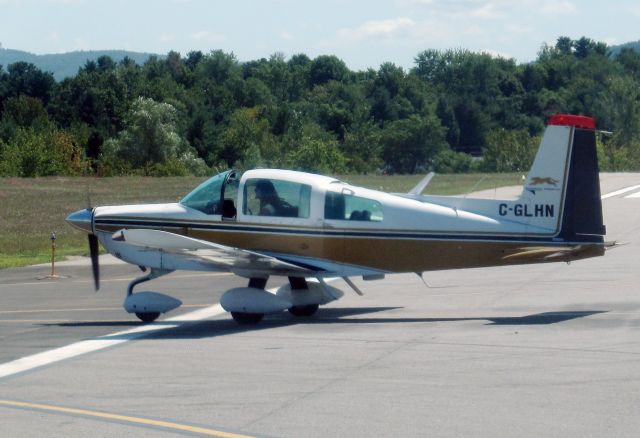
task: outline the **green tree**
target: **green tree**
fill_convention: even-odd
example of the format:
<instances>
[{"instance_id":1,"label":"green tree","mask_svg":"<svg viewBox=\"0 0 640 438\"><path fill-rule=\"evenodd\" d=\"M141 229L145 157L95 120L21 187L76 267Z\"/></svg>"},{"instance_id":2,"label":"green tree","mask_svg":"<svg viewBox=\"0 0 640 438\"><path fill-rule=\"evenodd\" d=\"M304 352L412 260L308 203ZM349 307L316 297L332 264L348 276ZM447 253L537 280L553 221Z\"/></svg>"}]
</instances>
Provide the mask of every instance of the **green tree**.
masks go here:
<instances>
[{"instance_id":1,"label":"green tree","mask_svg":"<svg viewBox=\"0 0 640 438\"><path fill-rule=\"evenodd\" d=\"M393 173L415 173L432 167L434 158L439 152L447 147L445 138L446 130L440 123L439 119L433 115L424 117L414 116L390 123L384 130L382 135L383 155L384 162L388 170Z\"/></svg>"},{"instance_id":2,"label":"green tree","mask_svg":"<svg viewBox=\"0 0 640 438\"><path fill-rule=\"evenodd\" d=\"M37 131L44 131L52 126L47 113L39 99L22 95L8 99L5 103L5 110L0 120L0 138L7 140L11 139L19 127L28 128L32 128Z\"/></svg>"},{"instance_id":3,"label":"green tree","mask_svg":"<svg viewBox=\"0 0 640 438\"><path fill-rule=\"evenodd\" d=\"M311 62L309 70L309 79L311 86L321 85L333 80L334 81L342 81L347 78L349 71L344 62L335 56L331 55L320 55Z\"/></svg>"},{"instance_id":4,"label":"green tree","mask_svg":"<svg viewBox=\"0 0 640 438\"><path fill-rule=\"evenodd\" d=\"M256 107L252 108L242 108L235 111L231 117L228 127L221 135L221 141L222 149L219 158L225 162L228 167L233 167L239 164L241 168L255 167L264 165L278 155L276 142L269 130L268 121L262 117L261 108Z\"/></svg>"},{"instance_id":5,"label":"green tree","mask_svg":"<svg viewBox=\"0 0 640 438\"><path fill-rule=\"evenodd\" d=\"M504 172L525 171L531 167L539 142L539 138L530 136L528 132L524 130L515 130L495 129L488 134L487 145L483 153L483 157L481 166L482 170L490 172Z\"/></svg>"},{"instance_id":6,"label":"green tree","mask_svg":"<svg viewBox=\"0 0 640 438\"><path fill-rule=\"evenodd\" d=\"M346 164L349 170L358 173L367 173L376 171L381 167L382 163L381 129L373 121L360 119L351 125L349 129L345 132L344 139L341 148L346 159Z\"/></svg>"},{"instance_id":7,"label":"green tree","mask_svg":"<svg viewBox=\"0 0 640 438\"><path fill-rule=\"evenodd\" d=\"M35 65L24 62L18 62L8 66L7 82L8 82L9 97L15 97L21 95L25 95L39 99L46 106L49 102L55 90L55 81L51 73L45 73L38 69Z\"/></svg>"},{"instance_id":8,"label":"green tree","mask_svg":"<svg viewBox=\"0 0 640 438\"><path fill-rule=\"evenodd\" d=\"M32 177L55 175L82 175L86 169L86 163L81 149L68 133L54 129L42 132L38 132L31 128L24 128L20 127L9 143L2 145L0 142L0 176L7 176Z\"/></svg>"},{"instance_id":9,"label":"green tree","mask_svg":"<svg viewBox=\"0 0 640 438\"><path fill-rule=\"evenodd\" d=\"M462 152L458 152L448 149L443 149L435 155L433 166L433 170L438 173L464 173L476 170L473 159L470 155Z\"/></svg>"},{"instance_id":10,"label":"green tree","mask_svg":"<svg viewBox=\"0 0 640 438\"><path fill-rule=\"evenodd\" d=\"M145 169L148 174L155 164L161 165L182 158L189 161L195 156L184 139L179 134L176 129L177 115L175 108L169 104L156 102L151 99L142 97L135 100L127 119L127 127L116 137L109 140L104 144L102 161L108 172L115 170L121 171L139 168Z\"/></svg>"}]
</instances>

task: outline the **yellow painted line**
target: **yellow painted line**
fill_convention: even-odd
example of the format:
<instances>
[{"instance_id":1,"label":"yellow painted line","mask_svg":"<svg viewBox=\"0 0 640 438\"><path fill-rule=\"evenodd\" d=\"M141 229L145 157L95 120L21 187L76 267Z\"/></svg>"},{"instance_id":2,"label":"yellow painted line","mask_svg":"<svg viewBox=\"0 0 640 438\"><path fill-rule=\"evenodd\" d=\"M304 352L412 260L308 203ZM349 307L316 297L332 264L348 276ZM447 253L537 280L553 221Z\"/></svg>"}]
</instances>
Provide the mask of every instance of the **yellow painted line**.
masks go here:
<instances>
[{"instance_id":1,"label":"yellow painted line","mask_svg":"<svg viewBox=\"0 0 640 438\"><path fill-rule=\"evenodd\" d=\"M93 418L97 418L122 422L141 425L158 427L166 429L217 437L230 438L251 438L251 436L221 431L213 429L182 424L168 421L155 420L143 418L82 409L62 407L44 404L22 402L0 399L0 405L17 408L35 409L40 411L76 415Z\"/></svg>"}]
</instances>

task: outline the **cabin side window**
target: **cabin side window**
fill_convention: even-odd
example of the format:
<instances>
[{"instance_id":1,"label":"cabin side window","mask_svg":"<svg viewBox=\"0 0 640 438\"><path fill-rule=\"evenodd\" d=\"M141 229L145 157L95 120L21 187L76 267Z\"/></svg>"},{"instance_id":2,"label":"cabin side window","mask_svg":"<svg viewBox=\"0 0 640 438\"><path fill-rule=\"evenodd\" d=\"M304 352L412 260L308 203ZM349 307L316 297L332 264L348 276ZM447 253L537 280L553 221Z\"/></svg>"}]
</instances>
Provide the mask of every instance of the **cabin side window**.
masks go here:
<instances>
[{"instance_id":1,"label":"cabin side window","mask_svg":"<svg viewBox=\"0 0 640 438\"><path fill-rule=\"evenodd\" d=\"M381 203L371 199L360 197L342 193L331 192L327 192L325 199L325 219L343 220L362 221L379 222L383 220L383 215Z\"/></svg>"},{"instance_id":2,"label":"cabin side window","mask_svg":"<svg viewBox=\"0 0 640 438\"><path fill-rule=\"evenodd\" d=\"M309 218L310 210L311 186L294 182L273 179L259 178L247 180L244 187L244 202L243 211L244 215L287 217L304 218Z\"/></svg>"}]
</instances>

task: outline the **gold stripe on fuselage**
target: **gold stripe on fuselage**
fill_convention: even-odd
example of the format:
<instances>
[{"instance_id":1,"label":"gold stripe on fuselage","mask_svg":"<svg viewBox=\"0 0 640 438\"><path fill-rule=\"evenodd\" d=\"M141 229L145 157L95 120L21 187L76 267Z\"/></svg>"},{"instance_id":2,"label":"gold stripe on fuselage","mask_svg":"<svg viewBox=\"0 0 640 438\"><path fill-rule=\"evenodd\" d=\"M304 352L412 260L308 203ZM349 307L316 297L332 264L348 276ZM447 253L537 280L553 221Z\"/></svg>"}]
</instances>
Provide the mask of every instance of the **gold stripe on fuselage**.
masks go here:
<instances>
[{"instance_id":1,"label":"gold stripe on fuselage","mask_svg":"<svg viewBox=\"0 0 640 438\"><path fill-rule=\"evenodd\" d=\"M411 233L388 230L347 229L343 230L250 223L239 223L231 221L201 222L213 226L224 226L225 229L207 229L190 227L188 222L170 221L178 226L153 226L154 220L146 219L147 223L143 226L128 225L127 228L152 228L219 244L259 252L275 253L326 260L333 262L364 267L391 272L420 272L424 271L481 267L571 260L596 256L604 254L604 246L597 244L587 244L578 254L572 253L562 257L548 258L548 251L537 257L518 258L509 256L533 247L540 248L545 243L535 242L466 239L462 236L456 239L431 237L395 237L393 232L406 235ZM109 217L115 224L97 224L95 230L112 233L125 227L116 223L119 218ZM383 236L375 236L376 232L387 233ZM132 218L122 218L124 223ZM358 232L367 234L358 237ZM328 231L339 231L335 235Z\"/></svg>"}]
</instances>

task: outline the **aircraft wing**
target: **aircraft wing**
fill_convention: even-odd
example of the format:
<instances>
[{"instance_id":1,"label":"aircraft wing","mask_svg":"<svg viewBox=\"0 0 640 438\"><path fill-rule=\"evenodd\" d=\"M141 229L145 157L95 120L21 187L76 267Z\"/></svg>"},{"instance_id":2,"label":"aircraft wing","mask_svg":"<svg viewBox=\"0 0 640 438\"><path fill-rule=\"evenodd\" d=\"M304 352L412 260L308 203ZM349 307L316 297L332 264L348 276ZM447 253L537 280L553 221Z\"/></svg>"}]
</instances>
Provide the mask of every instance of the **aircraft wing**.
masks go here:
<instances>
[{"instance_id":1,"label":"aircraft wing","mask_svg":"<svg viewBox=\"0 0 640 438\"><path fill-rule=\"evenodd\" d=\"M208 266L213 270L221 270L230 271L240 275L251 276L261 275L306 276L315 274L313 270L280 260L274 257L257 252L227 246L159 230L145 229L123 229L113 234L113 239L125 242L130 245L151 250L155 250L186 262L196 262L200 265Z\"/></svg>"}]
</instances>

